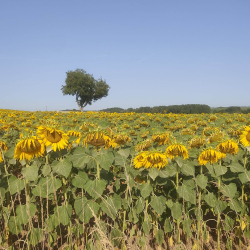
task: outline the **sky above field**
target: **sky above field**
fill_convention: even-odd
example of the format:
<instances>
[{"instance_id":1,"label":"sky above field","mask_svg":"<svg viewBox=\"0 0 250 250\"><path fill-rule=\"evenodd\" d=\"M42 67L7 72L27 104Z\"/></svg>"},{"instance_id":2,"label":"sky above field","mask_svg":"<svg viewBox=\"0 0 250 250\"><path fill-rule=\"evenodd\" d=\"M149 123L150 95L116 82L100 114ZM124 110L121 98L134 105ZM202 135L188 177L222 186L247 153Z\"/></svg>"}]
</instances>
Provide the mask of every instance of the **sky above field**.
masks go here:
<instances>
[{"instance_id":1,"label":"sky above field","mask_svg":"<svg viewBox=\"0 0 250 250\"><path fill-rule=\"evenodd\" d=\"M108 96L95 102L90 106L86 106L85 110L97 110L114 107L129 108L137 108L143 106L150 106L192 104L206 104L212 107L227 106L250 106L250 0L237 1L233 0L211 0L207 1L193 0L159 0L155 1L151 0L93 0L89 1L77 0L72 1L30 0L14 0L10 1L1 1L0 8L0 109L29 110L27 111L46 110L50 111L68 109L78 109L74 96L63 96L61 88L65 83L66 72L70 70L83 69L97 78L103 77L111 88Z\"/></svg>"}]
</instances>

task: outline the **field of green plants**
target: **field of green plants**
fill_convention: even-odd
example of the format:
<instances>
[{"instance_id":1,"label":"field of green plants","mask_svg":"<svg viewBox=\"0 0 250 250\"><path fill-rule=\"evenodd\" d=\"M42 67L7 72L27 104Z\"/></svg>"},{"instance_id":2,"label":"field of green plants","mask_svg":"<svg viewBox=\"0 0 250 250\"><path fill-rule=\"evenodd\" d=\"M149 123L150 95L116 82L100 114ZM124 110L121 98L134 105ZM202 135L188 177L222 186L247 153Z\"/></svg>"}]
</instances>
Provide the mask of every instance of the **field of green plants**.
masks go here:
<instances>
[{"instance_id":1,"label":"field of green plants","mask_svg":"<svg viewBox=\"0 0 250 250\"><path fill-rule=\"evenodd\" d=\"M250 217L249 212L250 184L250 114L171 114L76 112L63 113L53 112L29 112L10 110L0 110L0 249L180 249L247 249L250 244Z\"/></svg>"}]
</instances>

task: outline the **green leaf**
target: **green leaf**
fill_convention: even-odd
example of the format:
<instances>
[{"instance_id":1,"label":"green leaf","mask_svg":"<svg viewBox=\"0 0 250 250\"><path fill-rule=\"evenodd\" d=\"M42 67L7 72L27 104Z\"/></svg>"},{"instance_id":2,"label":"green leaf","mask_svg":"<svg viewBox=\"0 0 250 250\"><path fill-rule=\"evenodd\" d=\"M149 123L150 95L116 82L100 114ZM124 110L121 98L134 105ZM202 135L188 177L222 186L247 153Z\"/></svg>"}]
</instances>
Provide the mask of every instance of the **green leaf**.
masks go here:
<instances>
[{"instance_id":1,"label":"green leaf","mask_svg":"<svg viewBox=\"0 0 250 250\"><path fill-rule=\"evenodd\" d=\"M184 175L189 176L194 176L195 174L195 168L193 163L191 162L187 162L189 163L186 163L182 166L181 171Z\"/></svg>"},{"instance_id":2,"label":"green leaf","mask_svg":"<svg viewBox=\"0 0 250 250\"><path fill-rule=\"evenodd\" d=\"M130 150L128 149L122 149L118 151L115 155L115 164L119 166L124 166L122 167L126 166L126 162L128 157L130 153Z\"/></svg>"},{"instance_id":3,"label":"green leaf","mask_svg":"<svg viewBox=\"0 0 250 250\"><path fill-rule=\"evenodd\" d=\"M146 183L140 185L141 194L144 199L148 197L151 193L153 190L152 186L150 184Z\"/></svg>"},{"instance_id":4,"label":"green leaf","mask_svg":"<svg viewBox=\"0 0 250 250\"><path fill-rule=\"evenodd\" d=\"M187 235L188 240L192 235L191 228L191 226L192 220L189 218L185 218L183 222L183 227L184 231Z\"/></svg>"},{"instance_id":5,"label":"green leaf","mask_svg":"<svg viewBox=\"0 0 250 250\"><path fill-rule=\"evenodd\" d=\"M112 228L111 233L111 239L114 243L114 246L118 247L123 239L123 234L120 230L116 228Z\"/></svg>"},{"instance_id":6,"label":"green leaf","mask_svg":"<svg viewBox=\"0 0 250 250\"><path fill-rule=\"evenodd\" d=\"M142 226L143 230L146 235L149 235L150 231L152 227L152 226L149 220L145 220L142 224Z\"/></svg>"},{"instance_id":7,"label":"green leaf","mask_svg":"<svg viewBox=\"0 0 250 250\"><path fill-rule=\"evenodd\" d=\"M156 180L155 179L159 174L159 170L155 168L150 168L149 171L149 173L148 173L152 180Z\"/></svg>"},{"instance_id":8,"label":"green leaf","mask_svg":"<svg viewBox=\"0 0 250 250\"><path fill-rule=\"evenodd\" d=\"M109 197L105 200L102 200L101 204L100 204L102 211L103 211L110 217L115 220L115 218L118 212L121 207L122 201L120 196L116 194L115 193L113 197Z\"/></svg>"},{"instance_id":9,"label":"green leaf","mask_svg":"<svg viewBox=\"0 0 250 250\"><path fill-rule=\"evenodd\" d=\"M140 196L136 202L135 207L135 209L137 214L141 213L143 210L145 206L145 202L143 198L141 197Z\"/></svg>"},{"instance_id":10,"label":"green leaf","mask_svg":"<svg viewBox=\"0 0 250 250\"><path fill-rule=\"evenodd\" d=\"M174 164L169 163L169 164L165 166L165 171L163 172L168 173L166 175L168 176L160 176L163 177L169 177L170 175L170 177L175 175L177 172L176 166L174 166Z\"/></svg>"},{"instance_id":11,"label":"green leaf","mask_svg":"<svg viewBox=\"0 0 250 250\"><path fill-rule=\"evenodd\" d=\"M20 222L19 221L16 216L10 216L8 223L8 225L10 232L16 235L17 235L21 232L22 228L22 226Z\"/></svg>"},{"instance_id":12,"label":"green leaf","mask_svg":"<svg viewBox=\"0 0 250 250\"><path fill-rule=\"evenodd\" d=\"M222 193L226 196L232 199L235 195L237 191L237 187L235 183L231 183L228 185L223 185L221 188Z\"/></svg>"},{"instance_id":13,"label":"green leaf","mask_svg":"<svg viewBox=\"0 0 250 250\"><path fill-rule=\"evenodd\" d=\"M93 158L90 155L86 154L85 148L81 147L76 147L73 152L74 153L66 158L73 162L73 166L79 169L83 169L85 168L87 163L89 163L89 161Z\"/></svg>"},{"instance_id":14,"label":"green leaf","mask_svg":"<svg viewBox=\"0 0 250 250\"><path fill-rule=\"evenodd\" d=\"M161 215L166 209L165 202L166 204L166 199L165 197L161 195L162 196L153 196L152 195L150 204L156 213Z\"/></svg>"},{"instance_id":15,"label":"green leaf","mask_svg":"<svg viewBox=\"0 0 250 250\"><path fill-rule=\"evenodd\" d=\"M4 153L4 157L7 159L13 159L14 157L15 147L13 147L9 149L5 152Z\"/></svg>"},{"instance_id":16,"label":"green leaf","mask_svg":"<svg viewBox=\"0 0 250 250\"><path fill-rule=\"evenodd\" d=\"M16 209L16 214L19 222L22 224L26 225L29 221L30 220L32 219L36 211L36 207L35 204L31 203L30 202L29 206L25 205L18 205Z\"/></svg>"},{"instance_id":17,"label":"green leaf","mask_svg":"<svg viewBox=\"0 0 250 250\"><path fill-rule=\"evenodd\" d=\"M42 239L43 235L43 230L40 228L32 228L32 229L29 234L28 237L29 241L32 246L36 246L41 239Z\"/></svg>"},{"instance_id":18,"label":"green leaf","mask_svg":"<svg viewBox=\"0 0 250 250\"><path fill-rule=\"evenodd\" d=\"M109 171L111 166L114 161L115 158L113 152L111 151L109 151L101 149L98 153L97 158L96 158L100 165L100 167L108 171Z\"/></svg>"},{"instance_id":19,"label":"green leaf","mask_svg":"<svg viewBox=\"0 0 250 250\"><path fill-rule=\"evenodd\" d=\"M78 175L74 176L73 180L72 178L72 183L75 187L84 189L85 185L88 180L88 174L87 176L86 172L82 171L78 171Z\"/></svg>"},{"instance_id":20,"label":"green leaf","mask_svg":"<svg viewBox=\"0 0 250 250\"><path fill-rule=\"evenodd\" d=\"M239 173L239 178L242 184L244 184L250 181L250 171L246 171L245 169L245 172L240 174Z\"/></svg>"},{"instance_id":21,"label":"green leaf","mask_svg":"<svg viewBox=\"0 0 250 250\"><path fill-rule=\"evenodd\" d=\"M42 168L41 172L42 170L42 175L45 177L49 175L51 172L51 168L49 164L45 164Z\"/></svg>"},{"instance_id":22,"label":"green leaf","mask_svg":"<svg viewBox=\"0 0 250 250\"><path fill-rule=\"evenodd\" d=\"M207 196L206 194L204 198L204 199L210 207L215 207L216 205L217 200L216 196L212 193L208 192Z\"/></svg>"},{"instance_id":23,"label":"green leaf","mask_svg":"<svg viewBox=\"0 0 250 250\"><path fill-rule=\"evenodd\" d=\"M170 207L173 218L177 220L181 218L182 214L182 204L178 203L174 203L172 207L171 208Z\"/></svg>"},{"instance_id":24,"label":"green leaf","mask_svg":"<svg viewBox=\"0 0 250 250\"><path fill-rule=\"evenodd\" d=\"M228 216L226 214L225 219L224 227L227 232L228 232L232 229L234 224L234 220Z\"/></svg>"},{"instance_id":25,"label":"green leaf","mask_svg":"<svg viewBox=\"0 0 250 250\"><path fill-rule=\"evenodd\" d=\"M76 200L75 201L74 206L75 212L76 214L83 223L88 223L91 218L95 215L96 215L98 211L100 206L95 202L91 200L87 200L87 198L85 197L81 198L80 198Z\"/></svg>"},{"instance_id":26,"label":"green leaf","mask_svg":"<svg viewBox=\"0 0 250 250\"><path fill-rule=\"evenodd\" d=\"M24 177L29 181L35 181L38 177L38 170L39 170L36 164L32 164L31 166L27 166L22 168L22 172L21 172Z\"/></svg>"},{"instance_id":27,"label":"green leaf","mask_svg":"<svg viewBox=\"0 0 250 250\"><path fill-rule=\"evenodd\" d=\"M47 219L48 227L49 232L53 232L53 231L59 224L59 223L57 215L59 214L54 215L56 214L52 214L51 216L50 214L48 221Z\"/></svg>"},{"instance_id":28,"label":"green leaf","mask_svg":"<svg viewBox=\"0 0 250 250\"><path fill-rule=\"evenodd\" d=\"M103 192L106 187L106 181L104 180L99 180L97 179L93 181L92 180L88 180L86 184L85 185L85 189L89 194L90 195L94 198L96 199L100 197L101 196Z\"/></svg>"},{"instance_id":29,"label":"green leaf","mask_svg":"<svg viewBox=\"0 0 250 250\"><path fill-rule=\"evenodd\" d=\"M18 192L19 193L24 189L25 185L24 180L19 179L14 176L11 176L9 179L9 186L11 195L12 195Z\"/></svg>"},{"instance_id":30,"label":"green leaf","mask_svg":"<svg viewBox=\"0 0 250 250\"><path fill-rule=\"evenodd\" d=\"M233 162L232 165L229 165L230 169L233 173L241 172L245 172L245 170L243 166L237 162Z\"/></svg>"},{"instance_id":31,"label":"green leaf","mask_svg":"<svg viewBox=\"0 0 250 250\"><path fill-rule=\"evenodd\" d=\"M69 224L72 213L72 207L69 203L69 205L65 205L59 206L54 208L54 214L58 217L61 224L65 226ZM58 208L58 213L57 211ZM59 213L59 217L58 215Z\"/></svg>"},{"instance_id":32,"label":"green leaf","mask_svg":"<svg viewBox=\"0 0 250 250\"><path fill-rule=\"evenodd\" d=\"M199 174L196 178L197 185L203 189L205 189L207 185L208 179L206 175L205 177L202 173L200 176Z\"/></svg>"},{"instance_id":33,"label":"green leaf","mask_svg":"<svg viewBox=\"0 0 250 250\"><path fill-rule=\"evenodd\" d=\"M161 245L164 241L164 234L163 230L159 229L155 235L156 240L159 245Z\"/></svg>"},{"instance_id":34,"label":"green leaf","mask_svg":"<svg viewBox=\"0 0 250 250\"><path fill-rule=\"evenodd\" d=\"M235 199L231 199L229 203L230 208L234 211L238 213L242 211L242 203L239 201Z\"/></svg>"},{"instance_id":35,"label":"green leaf","mask_svg":"<svg viewBox=\"0 0 250 250\"><path fill-rule=\"evenodd\" d=\"M215 165L213 166L216 177L218 177L225 174L227 171L227 167L226 167L219 165Z\"/></svg>"},{"instance_id":36,"label":"green leaf","mask_svg":"<svg viewBox=\"0 0 250 250\"><path fill-rule=\"evenodd\" d=\"M52 162L52 168L53 172L58 173L56 174L61 175L63 176L67 179L68 178L72 168L72 166L71 162L67 159L64 159L60 161L54 161L53 163ZM53 165L53 164L55 162L55 165Z\"/></svg>"},{"instance_id":37,"label":"green leaf","mask_svg":"<svg viewBox=\"0 0 250 250\"><path fill-rule=\"evenodd\" d=\"M227 202L220 200L219 200L216 202L215 211L216 214L221 213L226 209L228 205Z\"/></svg>"},{"instance_id":38,"label":"green leaf","mask_svg":"<svg viewBox=\"0 0 250 250\"><path fill-rule=\"evenodd\" d=\"M180 196L181 197L185 200L191 202L192 204L196 204L196 194L195 190L190 187L186 185L183 185L178 188L178 193Z\"/></svg>"},{"instance_id":39,"label":"green leaf","mask_svg":"<svg viewBox=\"0 0 250 250\"><path fill-rule=\"evenodd\" d=\"M43 198L47 198L47 196L57 191L62 185L62 183L60 179L54 177L52 181L51 175L46 177L42 178L39 179L38 184L35 188L32 189L32 192L34 196L40 196Z\"/></svg>"},{"instance_id":40,"label":"green leaf","mask_svg":"<svg viewBox=\"0 0 250 250\"><path fill-rule=\"evenodd\" d=\"M167 234L168 233L173 231L173 227L171 223L170 218L166 218L165 222L164 223L164 230Z\"/></svg>"}]
</instances>

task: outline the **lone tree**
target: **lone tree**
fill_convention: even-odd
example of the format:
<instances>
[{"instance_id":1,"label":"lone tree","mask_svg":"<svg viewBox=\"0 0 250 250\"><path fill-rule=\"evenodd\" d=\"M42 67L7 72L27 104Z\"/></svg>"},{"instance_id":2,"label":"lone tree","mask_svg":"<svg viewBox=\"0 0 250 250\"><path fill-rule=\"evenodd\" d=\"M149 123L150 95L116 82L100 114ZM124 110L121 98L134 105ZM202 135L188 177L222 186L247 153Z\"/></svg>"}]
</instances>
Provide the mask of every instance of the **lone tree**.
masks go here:
<instances>
[{"instance_id":1,"label":"lone tree","mask_svg":"<svg viewBox=\"0 0 250 250\"><path fill-rule=\"evenodd\" d=\"M66 72L67 76L65 81L66 85L62 85L61 91L62 89L63 95L72 95L72 96L76 95L76 101L78 105L80 111L83 111L83 108L87 105L91 105L93 101L96 101L102 98L107 96L109 91L110 87L106 82L106 81L101 78L97 80L92 75L81 69L77 69L74 71L70 71Z\"/></svg>"}]
</instances>

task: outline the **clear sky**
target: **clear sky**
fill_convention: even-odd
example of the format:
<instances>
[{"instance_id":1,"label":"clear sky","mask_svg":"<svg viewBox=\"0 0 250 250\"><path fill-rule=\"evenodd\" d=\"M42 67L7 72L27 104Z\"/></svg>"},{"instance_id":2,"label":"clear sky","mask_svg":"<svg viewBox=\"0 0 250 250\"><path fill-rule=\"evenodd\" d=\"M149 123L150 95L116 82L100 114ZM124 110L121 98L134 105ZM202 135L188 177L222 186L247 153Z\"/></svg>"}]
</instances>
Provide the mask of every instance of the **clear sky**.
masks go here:
<instances>
[{"instance_id":1,"label":"clear sky","mask_svg":"<svg viewBox=\"0 0 250 250\"><path fill-rule=\"evenodd\" d=\"M107 97L99 100L84 109L88 110L98 110L111 107L134 108L145 106L192 104L206 104L212 107L225 106L250 106L250 0L209 0L205 1L197 0L93 0L66 0L55 1L47 0L13 0L0 2L0 109L37 110L57 110L78 108L74 96L63 96L61 86L65 84L66 72L70 70L83 69L97 78L103 77L111 88Z\"/></svg>"}]
</instances>

